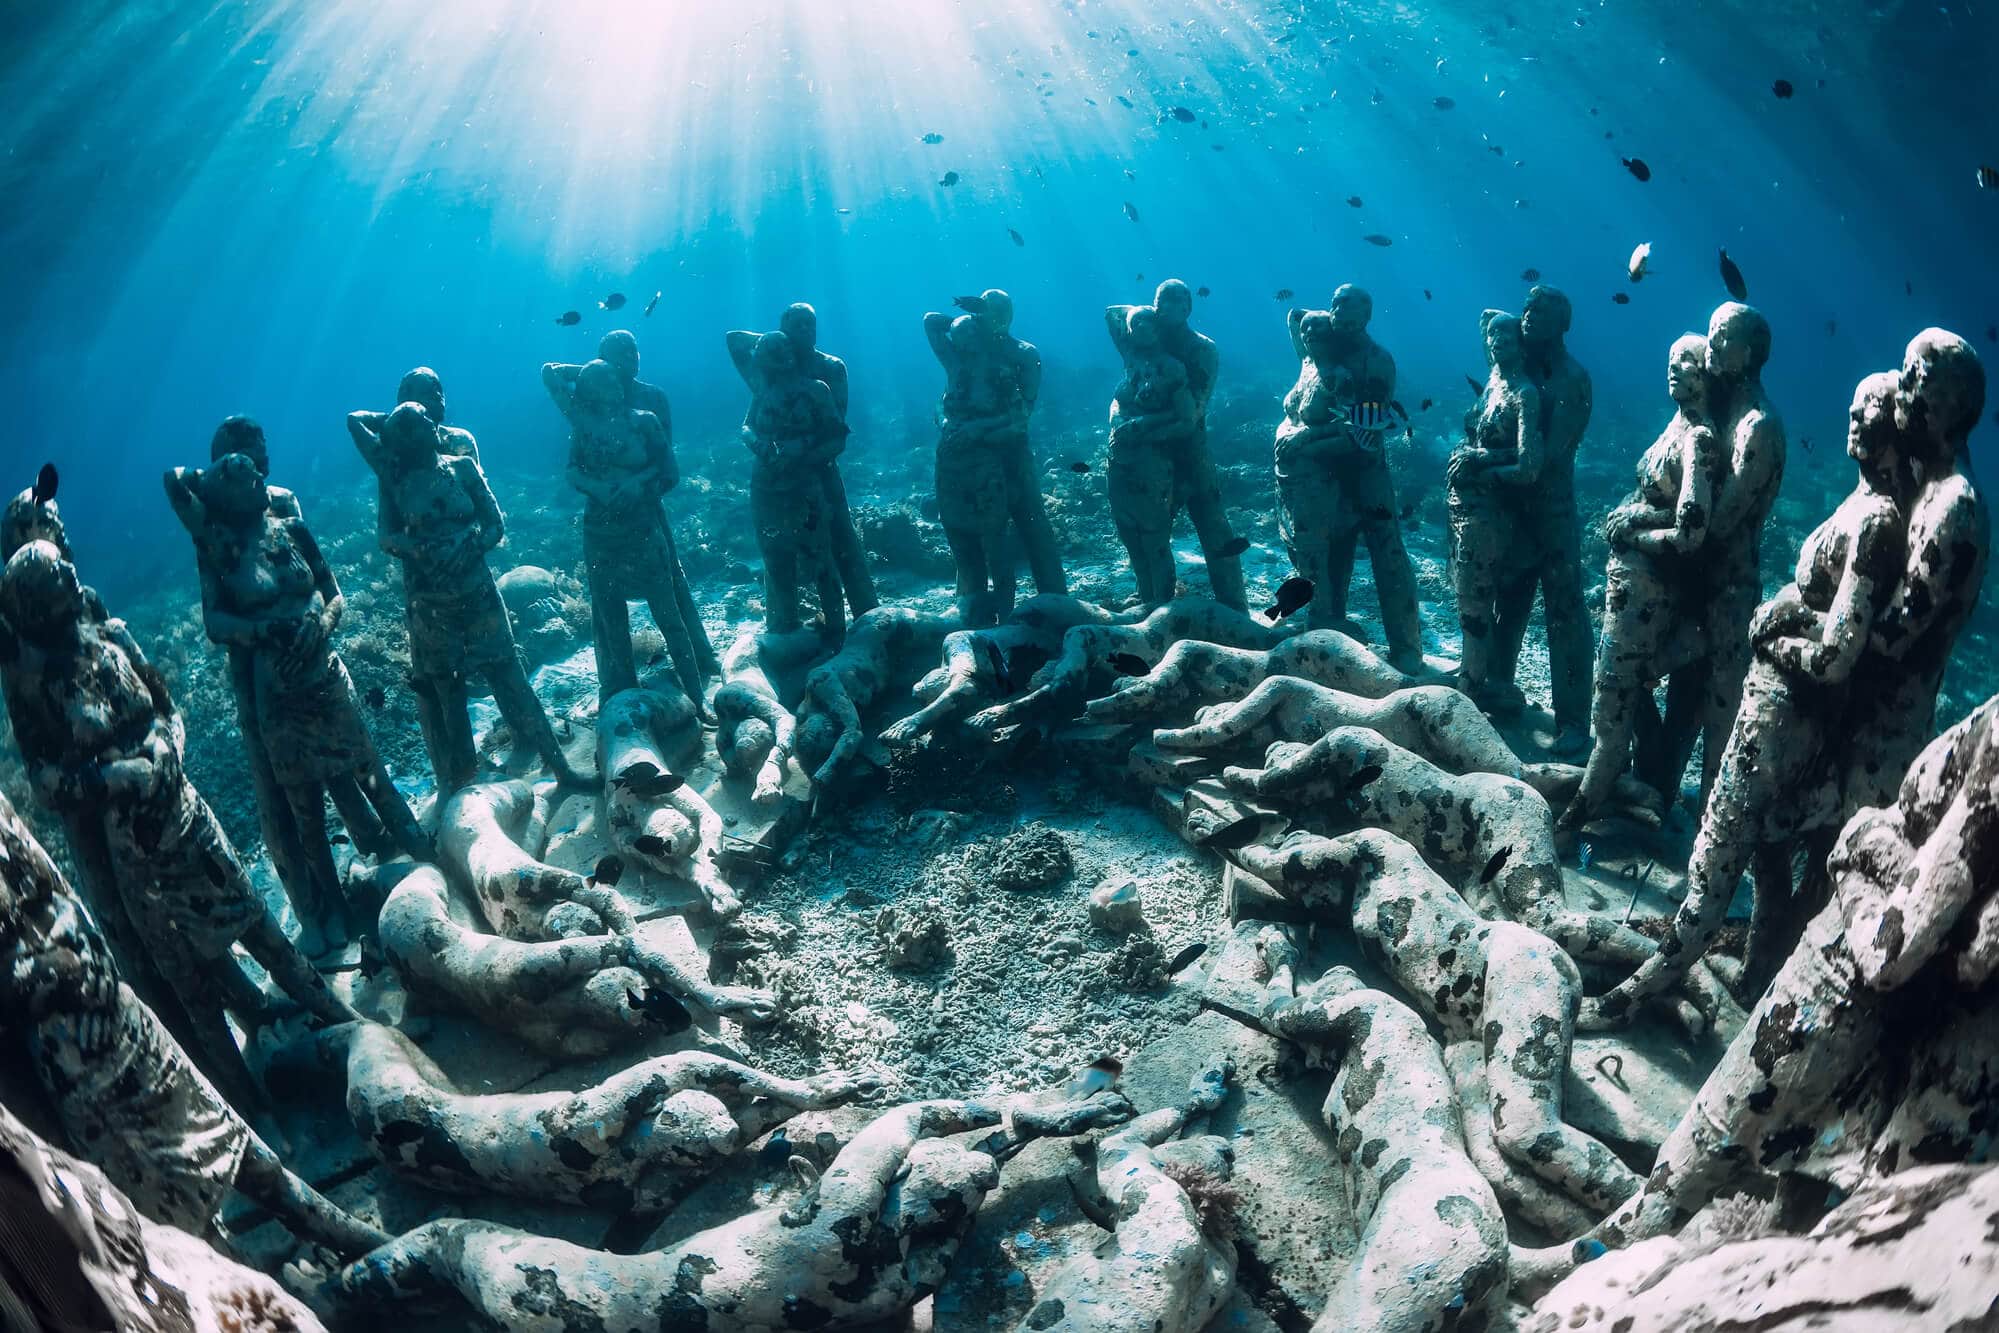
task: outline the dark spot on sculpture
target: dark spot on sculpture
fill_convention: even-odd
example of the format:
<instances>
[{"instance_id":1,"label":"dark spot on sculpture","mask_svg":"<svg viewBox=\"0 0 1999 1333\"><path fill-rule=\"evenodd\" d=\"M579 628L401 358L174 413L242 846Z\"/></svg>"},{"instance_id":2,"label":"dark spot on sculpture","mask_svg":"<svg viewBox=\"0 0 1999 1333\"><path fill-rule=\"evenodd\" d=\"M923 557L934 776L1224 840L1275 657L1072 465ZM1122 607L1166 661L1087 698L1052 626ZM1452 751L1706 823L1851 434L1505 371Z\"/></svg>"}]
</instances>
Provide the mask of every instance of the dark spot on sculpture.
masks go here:
<instances>
[{"instance_id":1,"label":"dark spot on sculpture","mask_svg":"<svg viewBox=\"0 0 1999 1333\"><path fill-rule=\"evenodd\" d=\"M572 1170L580 1171L589 1169L597 1159L584 1145L573 1138L565 1135L557 1135L550 1139L550 1148L561 1163Z\"/></svg>"},{"instance_id":2,"label":"dark spot on sculpture","mask_svg":"<svg viewBox=\"0 0 1999 1333\"><path fill-rule=\"evenodd\" d=\"M1058 1298L1050 1298L1039 1303L1029 1313L1025 1322L1025 1327L1031 1330L1044 1330L1053 1326L1061 1321L1065 1313L1065 1303Z\"/></svg>"}]
</instances>

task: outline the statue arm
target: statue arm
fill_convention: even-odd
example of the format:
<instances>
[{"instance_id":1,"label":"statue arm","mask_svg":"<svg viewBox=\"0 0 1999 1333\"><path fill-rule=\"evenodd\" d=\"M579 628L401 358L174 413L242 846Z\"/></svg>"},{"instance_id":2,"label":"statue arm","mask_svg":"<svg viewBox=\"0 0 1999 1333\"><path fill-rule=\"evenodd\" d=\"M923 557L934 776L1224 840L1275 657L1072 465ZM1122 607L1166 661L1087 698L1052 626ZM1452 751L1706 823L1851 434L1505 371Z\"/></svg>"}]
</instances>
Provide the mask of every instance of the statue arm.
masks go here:
<instances>
[{"instance_id":1,"label":"statue arm","mask_svg":"<svg viewBox=\"0 0 1999 1333\"><path fill-rule=\"evenodd\" d=\"M1961 595L1976 596L1977 584L1968 582L1961 591L1953 585L1958 580L1968 580L1969 573L1954 574L1966 551L1984 551L1987 541L1985 521L1968 485L1955 477L1944 484L1961 486L1963 491L1934 532L1907 553L1908 576L1897 580L1895 590L1875 627L1874 648L1892 660L1901 660L1916 643L1927 641L1927 631L1938 617L1950 614Z\"/></svg>"},{"instance_id":2,"label":"statue arm","mask_svg":"<svg viewBox=\"0 0 1999 1333\"><path fill-rule=\"evenodd\" d=\"M949 344L948 333L954 317L940 312L929 312L923 316L923 325L925 334L934 355L947 372L955 371L956 357Z\"/></svg>"},{"instance_id":3,"label":"statue arm","mask_svg":"<svg viewBox=\"0 0 1999 1333\"><path fill-rule=\"evenodd\" d=\"M324 629L329 634L339 624L344 608L344 600L336 577L309 529L299 520L287 520L286 527L313 577L315 590L323 600L321 618Z\"/></svg>"},{"instance_id":4,"label":"statue arm","mask_svg":"<svg viewBox=\"0 0 1999 1333\"><path fill-rule=\"evenodd\" d=\"M614 503L618 486L592 476L581 465L579 443L572 438L569 461L565 473L566 479L571 486L587 498L602 503Z\"/></svg>"},{"instance_id":5,"label":"statue arm","mask_svg":"<svg viewBox=\"0 0 1999 1333\"><path fill-rule=\"evenodd\" d=\"M1043 364L1038 350L1033 344L1018 340L1020 372L1020 384L1023 401L1024 415L1033 413L1037 404L1043 377Z\"/></svg>"},{"instance_id":6,"label":"statue arm","mask_svg":"<svg viewBox=\"0 0 1999 1333\"><path fill-rule=\"evenodd\" d=\"M813 381L810 390L814 419L811 440L804 453L804 464L812 466L829 463L843 453L849 429L841 418L828 387L821 382Z\"/></svg>"},{"instance_id":7,"label":"statue arm","mask_svg":"<svg viewBox=\"0 0 1999 1333\"><path fill-rule=\"evenodd\" d=\"M481 467L469 457L462 457L455 461L453 467L473 506L480 533L479 549L487 551L497 548L505 539L505 519Z\"/></svg>"},{"instance_id":8,"label":"statue arm","mask_svg":"<svg viewBox=\"0 0 1999 1333\"><path fill-rule=\"evenodd\" d=\"M1123 359L1129 362L1130 348L1127 329L1129 316L1134 307L1130 305L1117 304L1106 307L1105 314L1106 327L1111 340Z\"/></svg>"},{"instance_id":9,"label":"statue arm","mask_svg":"<svg viewBox=\"0 0 1999 1333\"><path fill-rule=\"evenodd\" d=\"M849 383L847 367L840 358L827 356L822 363L828 373L826 383L831 395L835 410L842 421L846 419L849 403Z\"/></svg>"},{"instance_id":10,"label":"statue arm","mask_svg":"<svg viewBox=\"0 0 1999 1333\"><path fill-rule=\"evenodd\" d=\"M676 487L680 479L677 462L666 427L656 413L640 412L641 429L646 438L647 456L651 483L648 488L654 495L662 495Z\"/></svg>"},{"instance_id":11,"label":"statue arm","mask_svg":"<svg viewBox=\"0 0 1999 1333\"><path fill-rule=\"evenodd\" d=\"M230 611L221 573L208 561L202 560L197 563L202 596L204 632L212 642L252 649L262 646L264 639L264 623Z\"/></svg>"},{"instance_id":12,"label":"statue arm","mask_svg":"<svg viewBox=\"0 0 1999 1333\"><path fill-rule=\"evenodd\" d=\"M1782 426L1766 412L1755 412L1739 424L1732 436L1721 443L1726 468L1723 481L1718 487L1709 529L1727 536L1738 531L1747 521L1759 497L1769 492L1773 471L1781 469L1785 445ZM1753 544L1756 534L1744 534Z\"/></svg>"},{"instance_id":13,"label":"statue arm","mask_svg":"<svg viewBox=\"0 0 1999 1333\"><path fill-rule=\"evenodd\" d=\"M1287 327L1294 352L1302 362L1308 355L1302 331L1303 321L1309 312L1299 308L1292 308L1287 312L1286 319Z\"/></svg>"},{"instance_id":14,"label":"statue arm","mask_svg":"<svg viewBox=\"0 0 1999 1333\"><path fill-rule=\"evenodd\" d=\"M725 333L725 344L732 363L739 375L754 391L756 387L752 362L753 350L759 335L752 331L734 330Z\"/></svg>"},{"instance_id":15,"label":"statue arm","mask_svg":"<svg viewBox=\"0 0 1999 1333\"><path fill-rule=\"evenodd\" d=\"M1898 519L1878 515L1863 522L1855 536L1831 604L1824 615L1816 638L1782 633L1765 642L1764 651L1780 666L1805 673L1828 684L1846 681L1869 643L1872 629L1895 585L1898 563L1893 558L1900 534Z\"/></svg>"},{"instance_id":16,"label":"statue arm","mask_svg":"<svg viewBox=\"0 0 1999 1333\"><path fill-rule=\"evenodd\" d=\"M380 473L387 460L380 434L387 420L387 413L363 410L349 413L346 422L350 436L364 461L373 471Z\"/></svg>"},{"instance_id":17,"label":"statue arm","mask_svg":"<svg viewBox=\"0 0 1999 1333\"><path fill-rule=\"evenodd\" d=\"M378 508L378 546L385 553L399 560L410 560L418 553L419 544L407 530L402 512L391 487L385 485L380 488ZM207 583L204 577L205 602Z\"/></svg>"},{"instance_id":18,"label":"statue arm","mask_svg":"<svg viewBox=\"0 0 1999 1333\"><path fill-rule=\"evenodd\" d=\"M1516 392L1518 421L1516 442L1517 462L1492 468L1488 475L1504 484L1524 489L1533 486L1538 480L1546 460L1546 438L1540 422L1540 397L1538 389L1530 385Z\"/></svg>"},{"instance_id":19,"label":"statue arm","mask_svg":"<svg viewBox=\"0 0 1999 1333\"><path fill-rule=\"evenodd\" d=\"M1841 875L1838 889L1847 943L1864 984L1877 991L1892 991L1906 984L1943 948L1980 891L1975 868L1988 863L1995 834L1995 808L1987 802L1966 800L1970 784L1955 795L1944 816L1917 852L1912 865L1884 892L1864 876Z\"/></svg>"}]
</instances>

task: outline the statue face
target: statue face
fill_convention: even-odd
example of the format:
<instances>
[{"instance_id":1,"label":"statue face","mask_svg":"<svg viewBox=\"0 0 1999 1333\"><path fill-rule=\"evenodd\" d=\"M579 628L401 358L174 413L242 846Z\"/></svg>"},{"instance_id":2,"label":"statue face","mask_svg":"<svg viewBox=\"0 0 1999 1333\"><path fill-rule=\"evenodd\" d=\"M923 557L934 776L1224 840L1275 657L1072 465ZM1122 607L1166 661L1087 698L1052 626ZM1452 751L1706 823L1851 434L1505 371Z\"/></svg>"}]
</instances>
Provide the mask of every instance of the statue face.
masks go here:
<instances>
[{"instance_id":1,"label":"statue face","mask_svg":"<svg viewBox=\"0 0 1999 1333\"><path fill-rule=\"evenodd\" d=\"M812 351L816 345L816 311L808 304L800 303L789 306L781 318L780 329L801 351Z\"/></svg>"},{"instance_id":2,"label":"statue face","mask_svg":"<svg viewBox=\"0 0 1999 1333\"><path fill-rule=\"evenodd\" d=\"M1340 335L1355 335L1365 332L1372 316L1372 302L1368 292L1347 284L1335 292L1329 311L1333 333Z\"/></svg>"},{"instance_id":3,"label":"statue face","mask_svg":"<svg viewBox=\"0 0 1999 1333\"><path fill-rule=\"evenodd\" d=\"M226 516L244 518L263 513L268 507L268 492L262 475L251 458L243 454L230 454L217 461L203 476L202 498L210 508Z\"/></svg>"},{"instance_id":4,"label":"statue face","mask_svg":"<svg viewBox=\"0 0 1999 1333\"><path fill-rule=\"evenodd\" d=\"M84 614L84 596L74 567L51 542L36 540L24 546L12 556L0 578L0 612L16 632L33 641L45 643L58 642L74 636Z\"/></svg>"},{"instance_id":5,"label":"statue face","mask_svg":"<svg viewBox=\"0 0 1999 1333\"><path fill-rule=\"evenodd\" d=\"M1161 285L1156 292L1154 307L1159 325L1166 329L1175 329L1186 326L1191 316L1192 298L1185 285L1173 280Z\"/></svg>"},{"instance_id":6,"label":"statue face","mask_svg":"<svg viewBox=\"0 0 1999 1333\"><path fill-rule=\"evenodd\" d=\"M1489 324L1486 334L1486 347L1489 364L1505 372L1517 369L1522 362L1524 320L1496 319Z\"/></svg>"},{"instance_id":7,"label":"statue face","mask_svg":"<svg viewBox=\"0 0 1999 1333\"><path fill-rule=\"evenodd\" d=\"M623 381L630 381L637 377L640 365L639 352L635 338L629 331L617 330L603 336L598 349L599 358L609 364Z\"/></svg>"},{"instance_id":8,"label":"statue face","mask_svg":"<svg viewBox=\"0 0 1999 1333\"><path fill-rule=\"evenodd\" d=\"M618 372L609 362L599 359L585 365L579 375L576 392L577 401L586 408L600 412L607 412L623 405L623 381Z\"/></svg>"},{"instance_id":9,"label":"statue face","mask_svg":"<svg viewBox=\"0 0 1999 1333\"><path fill-rule=\"evenodd\" d=\"M1707 393L1705 341L1694 345L1690 339L1686 345L1677 345L1669 360L1668 375L1668 393L1677 404L1692 406L1704 403Z\"/></svg>"},{"instance_id":10,"label":"statue face","mask_svg":"<svg viewBox=\"0 0 1999 1333\"><path fill-rule=\"evenodd\" d=\"M1562 337L1568 327L1569 313L1565 298L1541 288L1535 288L1528 296L1520 318L1520 335L1528 342L1551 342Z\"/></svg>"},{"instance_id":11,"label":"statue face","mask_svg":"<svg viewBox=\"0 0 1999 1333\"><path fill-rule=\"evenodd\" d=\"M1149 351L1157 348L1159 342L1160 322L1157 312L1150 308L1142 307L1133 311L1127 321L1127 332L1134 346L1140 349Z\"/></svg>"}]
</instances>

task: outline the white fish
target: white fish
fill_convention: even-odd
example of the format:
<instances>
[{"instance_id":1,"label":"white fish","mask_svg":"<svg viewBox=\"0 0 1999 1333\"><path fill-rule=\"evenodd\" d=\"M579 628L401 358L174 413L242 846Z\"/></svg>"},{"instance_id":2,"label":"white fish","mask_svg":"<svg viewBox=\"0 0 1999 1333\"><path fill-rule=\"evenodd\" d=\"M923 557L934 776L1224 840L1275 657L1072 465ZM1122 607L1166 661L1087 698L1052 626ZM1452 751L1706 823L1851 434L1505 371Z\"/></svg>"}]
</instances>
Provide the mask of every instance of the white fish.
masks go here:
<instances>
[{"instance_id":1,"label":"white fish","mask_svg":"<svg viewBox=\"0 0 1999 1333\"><path fill-rule=\"evenodd\" d=\"M1115 1087L1122 1072L1123 1065L1113 1057L1102 1057L1081 1069L1074 1075L1067 1086L1065 1095L1068 1100L1084 1100L1101 1092Z\"/></svg>"},{"instance_id":2,"label":"white fish","mask_svg":"<svg viewBox=\"0 0 1999 1333\"><path fill-rule=\"evenodd\" d=\"M1636 246L1627 264L1631 282L1638 282L1646 275L1652 248L1651 243L1645 242Z\"/></svg>"}]
</instances>

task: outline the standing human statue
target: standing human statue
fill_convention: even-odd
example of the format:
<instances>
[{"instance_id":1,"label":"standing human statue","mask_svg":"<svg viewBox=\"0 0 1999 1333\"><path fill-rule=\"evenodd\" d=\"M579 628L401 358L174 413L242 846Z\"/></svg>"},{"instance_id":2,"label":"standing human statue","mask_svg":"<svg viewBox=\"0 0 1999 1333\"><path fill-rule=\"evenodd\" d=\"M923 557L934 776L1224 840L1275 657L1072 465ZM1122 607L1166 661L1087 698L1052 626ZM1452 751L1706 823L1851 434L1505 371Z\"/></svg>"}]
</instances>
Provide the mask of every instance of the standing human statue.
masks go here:
<instances>
[{"instance_id":1,"label":"standing human statue","mask_svg":"<svg viewBox=\"0 0 1999 1333\"><path fill-rule=\"evenodd\" d=\"M1394 358L1367 333L1373 310L1370 294L1351 283L1335 290L1329 309L1319 320L1302 310L1288 312L1287 323L1301 366L1299 381L1286 401L1286 420L1279 430L1276 465L1281 528L1295 568L1314 585L1308 626L1352 631L1346 607L1358 545L1366 540L1392 665L1409 674L1423 670L1422 636L1414 572L1403 542L1393 482L1383 447L1387 408L1397 384Z\"/></svg>"},{"instance_id":2,"label":"standing human statue","mask_svg":"<svg viewBox=\"0 0 1999 1333\"><path fill-rule=\"evenodd\" d=\"M476 779L478 761L469 711L470 677L483 676L519 747L535 750L558 779L577 786L587 782L567 761L544 708L534 693L516 647L509 618L485 556L505 539L504 519L475 455L448 453L445 433L423 404L409 400L376 425L365 412L350 415L349 426L377 473L380 493L378 527L381 548L403 565L412 686L441 800Z\"/></svg>"},{"instance_id":3,"label":"standing human statue","mask_svg":"<svg viewBox=\"0 0 1999 1333\"><path fill-rule=\"evenodd\" d=\"M995 625L1012 611L1015 588L1007 532L1010 516L1004 440L1023 429L1014 373L996 353L996 345L972 313L954 317L932 311L923 317L926 336L948 379L937 413L939 438L934 465L938 518L954 561L956 602L961 621L972 628Z\"/></svg>"},{"instance_id":4,"label":"standing human statue","mask_svg":"<svg viewBox=\"0 0 1999 1333\"><path fill-rule=\"evenodd\" d=\"M1564 345L1573 318L1570 300L1554 287L1538 285L1530 290L1521 314L1520 333L1528 375L1540 390L1542 451L1539 467L1523 468L1506 479L1498 494L1513 529L1508 558L1500 568L1492 682L1509 704L1519 696L1513 682L1537 590L1541 597L1549 652L1552 703L1558 752L1579 754L1587 750L1594 638L1585 600L1574 476L1576 455L1592 414L1593 399L1590 376Z\"/></svg>"},{"instance_id":5,"label":"standing human statue","mask_svg":"<svg viewBox=\"0 0 1999 1333\"><path fill-rule=\"evenodd\" d=\"M566 478L585 498L583 528L586 582L592 605L593 635L600 701L638 684L627 603L644 599L665 642L678 684L699 710L703 705L707 677L720 672L684 583L661 499L679 482L679 471L666 426L654 411L632 405L633 385L610 360L601 358L579 367L550 362L542 367L543 384L572 429ZM630 362L636 374L635 343Z\"/></svg>"},{"instance_id":6,"label":"standing human statue","mask_svg":"<svg viewBox=\"0 0 1999 1333\"><path fill-rule=\"evenodd\" d=\"M1012 539L1025 554L1037 595L1066 595L1068 587L1054 531L1047 515L1040 480L1027 427L1038 401L1042 377L1042 362L1036 346L1011 334L1014 306L1011 296L1002 289L992 288L973 298L959 298L957 305L977 317L1000 361L1012 370L1011 391L1018 411L1006 417L1008 425L995 429L990 439L1000 452L1005 471L1007 508L1012 521ZM1010 605L1014 571L1010 555L1002 560Z\"/></svg>"},{"instance_id":7,"label":"standing human statue","mask_svg":"<svg viewBox=\"0 0 1999 1333\"><path fill-rule=\"evenodd\" d=\"M66 819L97 822L120 900L183 1008L202 1067L237 1105L254 1106L261 1099L222 1013L227 1006L249 1025L263 1019L262 995L235 964L230 947L239 940L290 999L329 1023L355 1018L282 930L252 884L226 835L182 767L184 727L162 680L119 619L109 619L56 545L36 539L15 552L0 575L0 659L10 720L37 799Z\"/></svg>"},{"instance_id":8,"label":"standing human statue","mask_svg":"<svg viewBox=\"0 0 1999 1333\"><path fill-rule=\"evenodd\" d=\"M1154 307L1113 307L1109 319L1122 310L1123 334L1114 334L1124 358L1125 372L1111 404L1107 480L1110 507L1116 530L1132 564L1140 604L1148 612L1175 598L1177 579L1171 537L1177 494L1174 461L1181 447L1196 428L1198 408L1184 363L1166 351L1160 340L1160 321Z\"/></svg>"},{"instance_id":9,"label":"standing human statue","mask_svg":"<svg viewBox=\"0 0 1999 1333\"><path fill-rule=\"evenodd\" d=\"M1761 383L1761 372L1771 353L1771 331L1766 317L1750 306L1732 302L1717 307L1709 321L1707 363L1711 397L1710 415L1721 442L1725 471L1719 483L1694 593L1700 603L1696 611L1706 630L1707 657L1671 672L1663 720L1647 705L1640 710L1642 732L1635 765L1637 775L1671 802L1678 797L1684 771L1697 739L1703 746L1702 804L1710 795L1725 745L1739 708L1753 653L1749 627L1763 594L1760 564L1761 533L1780 489L1786 454L1786 432Z\"/></svg>"},{"instance_id":10,"label":"standing human statue","mask_svg":"<svg viewBox=\"0 0 1999 1333\"><path fill-rule=\"evenodd\" d=\"M824 474L843 449L848 430L825 383L811 377L799 362L793 342L782 332L754 335L738 331L727 335L728 352L753 395L740 435L752 456L751 505L764 571L766 631L781 635L803 627L798 594L807 577L816 583L825 635L837 642L845 631L844 592L833 552L831 504Z\"/></svg>"},{"instance_id":11,"label":"standing human statue","mask_svg":"<svg viewBox=\"0 0 1999 1333\"><path fill-rule=\"evenodd\" d=\"M1207 415L1217 382L1220 355L1214 341L1190 327L1194 295L1183 281L1169 278L1156 288L1152 309L1156 312L1158 341L1164 352L1182 362L1194 406L1193 431L1176 440L1171 454L1173 514L1185 507L1203 552L1213 599L1240 611L1247 608L1240 558L1248 543L1231 529L1208 443ZM1113 342L1128 360L1128 316L1133 307L1118 305L1107 308L1106 321Z\"/></svg>"},{"instance_id":12,"label":"standing human statue","mask_svg":"<svg viewBox=\"0 0 1999 1333\"><path fill-rule=\"evenodd\" d=\"M304 876L287 886L301 925L301 946L311 955L349 939L344 893L329 841L324 808L329 795L350 829L384 829L393 847L420 860L431 859L432 847L390 778L363 721L358 696L331 639L345 607L337 582L302 518L273 515L265 479L250 456L230 453L204 471L180 469L167 477L175 508L191 517L203 572L203 626L212 642L241 649L248 656L257 727L277 785L291 811L304 856Z\"/></svg>"},{"instance_id":13,"label":"standing human statue","mask_svg":"<svg viewBox=\"0 0 1999 1333\"><path fill-rule=\"evenodd\" d=\"M838 459L829 459L824 467L824 483L833 561L844 592L849 618L857 617L879 605L865 550L856 527ZM845 362L817 347L817 314L812 304L800 302L787 307L780 319L780 330L790 342L801 371L827 387L839 420L846 423L849 403L849 381ZM756 335L747 333L729 340L732 356L739 345L747 352Z\"/></svg>"}]
</instances>

